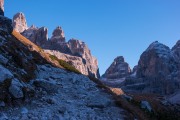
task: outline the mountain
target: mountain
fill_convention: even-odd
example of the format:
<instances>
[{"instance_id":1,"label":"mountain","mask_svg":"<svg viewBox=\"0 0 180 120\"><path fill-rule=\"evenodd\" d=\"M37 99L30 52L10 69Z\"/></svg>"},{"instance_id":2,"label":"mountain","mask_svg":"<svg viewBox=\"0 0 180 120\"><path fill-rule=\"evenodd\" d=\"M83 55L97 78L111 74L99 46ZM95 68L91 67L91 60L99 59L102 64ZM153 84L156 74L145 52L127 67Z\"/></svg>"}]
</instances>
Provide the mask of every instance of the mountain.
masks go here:
<instances>
[{"instance_id":1,"label":"mountain","mask_svg":"<svg viewBox=\"0 0 180 120\"><path fill-rule=\"evenodd\" d=\"M50 54L54 55L59 58L61 56L63 56L63 58L61 58L72 65L82 73L86 75L87 75L98 78L100 77L99 73L98 62L96 58L92 56L91 52L88 47L85 43L79 40L72 38L74 39L70 39L67 43L66 41L63 29L59 26L53 31L52 36L51 38L48 38L48 29L45 27L38 28L33 25L31 27L27 28L26 18L25 17L23 13L17 13L13 18L13 24L14 30L21 33L24 36L43 49L44 49ZM68 55L69 57L66 56Z\"/></svg>"},{"instance_id":2,"label":"mountain","mask_svg":"<svg viewBox=\"0 0 180 120\"><path fill-rule=\"evenodd\" d=\"M113 62L110 66L106 71L104 75L103 76L104 78L111 79L119 79L127 76L130 75L131 71L131 70L127 62L126 63L123 56L117 56L119 57L115 58Z\"/></svg>"},{"instance_id":3,"label":"mountain","mask_svg":"<svg viewBox=\"0 0 180 120\"><path fill-rule=\"evenodd\" d=\"M114 85L121 87L124 91L135 93L133 92L142 93L153 93L163 95L169 95L175 93L180 90L180 61L179 63L180 57L180 41L177 42L175 46L171 49L167 46L157 41L156 41L149 45L149 46L142 54L139 61L137 66L135 66L132 73L128 72L129 68L127 63L124 63L123 57L120 61L122 62L117 62L117 58L116 58L111 66L106 72L104 76L107 80L105 82L109 83L110 84L107 79L113 79L107 75L117 75L116 79L118 79L122 78L122 74L123 76L124 74L125 80L121 81L117 81L120 83L116 84L118 83L114 79ZM111 86L112 84L113 86L113 81L111 81ZM110 73L112 74L107 74Z\"/></svg>"},{"instance_id":4,"label":"mountain","mask_svg":"<svg viewBox=\"0 0 180 120\"><path fill-rule=\"evenodd\" d=\"M81 74L74 67L62 60L57 58L57 57L49 54L32 42L13 29L12 20L1 15L0 16L0 82L0 120L21 120L36 119L40 120L53 119L55 120L64 119L128 119L128 112L120 107L112 100L112 96L105 91L106 87L99 83L97 83L101 81L96 80L96 83L92 81L89 77ZM96 87L99 85L102 87Z\"/></svg>"}]
</instances>

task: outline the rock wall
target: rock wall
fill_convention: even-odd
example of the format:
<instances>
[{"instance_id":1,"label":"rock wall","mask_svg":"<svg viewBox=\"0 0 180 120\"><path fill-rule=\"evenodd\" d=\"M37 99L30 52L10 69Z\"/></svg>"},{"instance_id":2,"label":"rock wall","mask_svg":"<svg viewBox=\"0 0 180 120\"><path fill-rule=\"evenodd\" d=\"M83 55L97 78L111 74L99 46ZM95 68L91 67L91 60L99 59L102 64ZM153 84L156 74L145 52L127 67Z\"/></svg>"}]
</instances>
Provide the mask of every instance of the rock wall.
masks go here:
<instances>
[{"instance_id":1,"label":"rock wall","mask_svg":"<svg viewBox=\"0 0 180 120\"><path fill-rule=\"evenodd\" d=\"M157 41L155 41L143 52L138 63L137 69L136 78L128 77L125 82L124 89L125 90L130 90L133 92L137 91L145 93L149 93L166 94L171 94L180 89L180 71L179 58L180 60L179 52L179 48L180 42L178 41L176 45L171 49L165 45L160 43Z\"/></svg>"},{"instance_id":2,"label":"rock wall","mask_svg":"<svg viewBox=\"0 0 180 120\"><path fill-rule=\"evenodd\" d=\"M54 53L52 54L58 57L60 53L62 58L59 59L63 59L69 62L70 63L82 73L86 75L90 75L90 76L99 78L100 77L99 72L97 59L94 57L92 55L89 49L85 43L81 41L76 39L72 39L67 42L65 41L65 37L63 29L59 26L53 31L52 36L51 38L48 38L48 29L44 27L39 28L34 26L34 25L29 28L27 26L26 19L23 13L18 13L14 16L13 21L13 26L15 30L19 32L24 36L42 48L48 50L53 50L50 52L51 51L47 51L50 53ZM58 52L53 52L56 51ZM56 53L58 54L53 54Z\"/></svg>"},{"instance_id":3,"label":"rock wall","mask_svg":"<svg viewBox=\"0 0 180 120\"><path fill-rule=\"evenodd\" d=\"M104 75L102 77L109 79L117 79L125 77L129 75L130 75L131 71L130 67L129 67L128 63L126 63L123 56L117 56L119 57L115 58L113 62L110 66L106 71Z\"/></svg>"},{"instance_id":4,"label":"rock wall","mask_svg":"<svg viewBox=\"0 0 180 120\"><path fill-rule=\"evenodd\" d=\"M25 30L28 29L26 20L25 16L22 12L18 12L20 13L15 14L13 18L13 27L16 31L21 33Z\"/></svg>"}]
</instances>

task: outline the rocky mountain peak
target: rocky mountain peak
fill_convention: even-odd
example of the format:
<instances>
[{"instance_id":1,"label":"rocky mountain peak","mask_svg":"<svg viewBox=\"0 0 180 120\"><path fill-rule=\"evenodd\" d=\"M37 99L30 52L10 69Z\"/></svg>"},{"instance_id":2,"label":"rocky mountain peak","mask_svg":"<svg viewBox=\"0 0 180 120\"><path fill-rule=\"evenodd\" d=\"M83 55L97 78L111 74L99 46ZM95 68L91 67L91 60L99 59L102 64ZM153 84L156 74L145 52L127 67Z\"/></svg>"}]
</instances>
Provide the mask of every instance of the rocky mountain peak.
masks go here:
<instances>
[{"instance_id":1,"label":"rocky mountain peak","mask_svg":"<svg viewBox=\"0 0 180 120\"><path fill-rule=\"evenodd\" d=\"M3 15L4 17L4 0L0 0L0 15Z\"/></svg>"},{"instance_id":2,"label":"rocky mountain peak","mask_svg":"<svg viewBox=\"0 0 180 120\"><path fill-rule=\"evenodd\" d=\"M51 39L52 42L58 42L56 43L61 42L65 42L65 37L64 32L60 26L59 26L53 31Z\"/></svg>"},{"instance_id":3,"label":"rocky mountain peak","mask_svg":"<svg viewBox=\"0 0 180 120\"><path fill-rule=\"evenodd\" d=\"M180 63L180 40L177 41L177 42L173 47L171 51L172 51L172 55L174 59L177 63Z\"/></svg>"},{"instance_id":4,"label":"rocky mountain peak","mask_svg":"<svg viewBox=\"0 0 180 120\"><path fill-rule=\"evenodd\" d=\"M123 56L119 56L114 59L114 63L116 64L120 63L125 62L124 59L124 57Z\"/></svg>"},{"instance_id":5,"label":"rocky mountain peak","mask_svg":"<svg viewBox=\"0 0 180 120\"><path fill-rule=\"evenodd\" d=\"M13 26L14 30L15 30L20 33L21 33L25 30L28 29L28 28L25 16L22 12L18 12L20 13L15 14L13 18Z\"/></svg>"},{"instance_id":6,"label":"rocky mountain peak","mask_svg":"<svg viewBox=\"0 0 180 120\"><path fill-rule=\"evenodd\" d=\"M106 71L104 75L103 76L104 78L111 79L117 79L122 78L128 76L131 72L131 70L128 63L126 63L123 56L119 56L115 58L113 62L110 66Z\"/></svg>"}]
</instances>

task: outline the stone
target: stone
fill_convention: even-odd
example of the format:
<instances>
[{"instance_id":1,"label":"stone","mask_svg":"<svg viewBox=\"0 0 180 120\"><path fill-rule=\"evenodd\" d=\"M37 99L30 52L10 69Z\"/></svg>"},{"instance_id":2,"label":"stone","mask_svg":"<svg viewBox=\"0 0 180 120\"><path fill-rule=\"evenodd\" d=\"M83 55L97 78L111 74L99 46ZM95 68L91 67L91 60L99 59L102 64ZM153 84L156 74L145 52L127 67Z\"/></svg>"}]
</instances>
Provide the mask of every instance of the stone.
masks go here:
<instances>
[{"instance_id":1,"label":"stone","mask_svg":"<svg viewBox=\"0 0 180 120\"><path fill-rule=\"evenodd\" d=\"M158 94L165 95L171 94L180 89L180 80L179 82L180 77L180 73L179 68L180 68L179 59L180 61L179 54L179 48L180 42L178 41L176 45L171 49L167 46L157 41L156 41L149 45L149 46L142 54L138 63L138 65L136 69L136 75L135 73L125 80L123 88L123 90L136 92L149 93L154 93Z\"/></svg>"},{"instance_id":2,"label":"stone","mask_svg":"<svg viewBox=\"0 0 180 120\"><path fill-rule=\"evenodd\" d=\"M50 92L54 93L58 91L57 90L56 82L52 80L36 79L33 84L37 87L43 88L46 92Z\"/></svg>"},{"instance_id":3,"label":"stone","mask_svg":"<svg viewBox=\"0 0 180 120\"><path fill-rule=\"evenodd\" d=\"M128 63L126 62L125 61L123 56L118 56L118 57L114 59L114 61L106 71L104 75L102 77L109 79L119 79L127 76L130 75L131 71L131 70Z\"/></svg>"},{"instance_id":4,"label":"stone","mask_svg":"<svg viewBox=\"0 0 180 120\"><path fill-rule=\"evenodd\" d=\"M153 42L141 56L139 61L138 63L137 76L140 77L145 77L158 78L158 76L162 73L164 75L168 75L172 69L173 68L169 65L174 61L171 61L170 50L170 48L156 41L157 42Z\"/></svg>"},{"instance_id":5,"label":"stone","mask_svg":"<svg viewBox=\"0 0 180 120\"><path fill-rule=\"evenodd\" d=\"M14 30L20 33L21 33L25 30L28 29L28 28L25 16L22 12L18 12L20 13L15 14L13 18L13 26Z\"/></svg>"},{"instance_id":6,"label":"stone","mask_svg":"<svg viewBox=\"0 0 180 120\"><path fill-rule=\"evenodd\" d=\"M0 31L3 31L8 33L12 33L13 29L12 24L12 20L6 17L2 16L0 16Z\"/></svg>"},{"instance_id":7,"label":"stone","mask_svg":"<svg viewBox=\"0 0 180 120\"><path fill-rule=\"evenodd\" d=\"M5 107L5 105L4 101L0 101L0 107Z\"/></svg>"},{"instance_id":8,"label":"stone","mask_svg":"<svg viewBox=\"0 0 180 120\"><path fill-rule=\"evenodd\" d=\"M0 73L1 71L0 78L0 84L4 83L6 80L10 80L14 77L12 73L7 69L1 65L0 66Z\"/></svg>"},{"instance_id":9,"label":"stone","mask_svg":"<svg viewBox=\"0 0 180 120\"><path fill-rule=\"evenodd\" d=\"M152 112L152 108L150 104L148 103L150 102L145 101L141 101L141 108L146 109L150 112Z\"/></svg>"},{"instance_id":10,"label":"stone","mask_svg":"<svg viewBox=\"0 0 180 120\"><path fill-rule=\"evenodd\" d=\"M70 39L68 42L68 44L72 54L75 56L78 56L82 58L83 62L87 69L88 70L84 72L89 73L86 75L90 75L88 76L99 78L100 76L99 72L98 63L97 59L93 56L92 55L90 50L87 45L83 42L79 40L75 39Z\"/></svg>"},{"instance_id":11,"label":"stone","mask_svg":"<svg viewBox=\"0 0 180 120\"><path fill-rule=\"evenodd\" d=\"M79 40L75 39L71 39L67 42L65 42L65 37L63 29L59 26L53 31L52 36L49 40L48 35L48 29L44 27L38 28L33 25L29 28L25 27L23 27L23 30L19 31L19 32L34 43L42 48L42 49L51 50L53 50L49 52L54 54L53 55L57 56L61 56L58 54L62 54L60 55L64 57L63 58L59 58L66 61L76 68L82 73L89 76L98 78L100 77L99 73L98 62L96 58L92 56L90 49L89 49L85 43ZM14 19L14 29L18 31L17 23L19 22L21 23L19 19L21 17L19 16L23 17L23 21L26 21L25 17L23 13L19 14L14 15L19 17L14 17L17 19ZM55 54L53 53L57 53L57 55ZM56 51L58 52L53 52Z\"/></svg>"},{"instance_id":12,"label":"stone","mask_svg":"<svg viewBox=\"0 0 180 120\"><path fill-rule=\"evenodd\" d=\"M36 38L36 34L39 28L35 27L37 26L32 25L32 26L22 32L21 34L27 38L28 39L35 43L37 36Z\"/></svg>"},{"instance_id":13,"label":"stone","mask_svg":"<svg viewBox=\"0 0 180 120\"><path fill-rule=\"evenodd\" d=\"M0 15L4 16L4 0L0 0Z\"/></svg>"},{"instance_id":14,"label":"stone","mask_svg":"<svg viewBox=\"0 0 180 120\"><path fill-rule=\"evenodd\" d=\"M8 59L4 57L4 56L0 54L0 63L4 65L6 65L8 63Z\"/></svg>"},{"instance_id":15,"label":"stone","mask_svg":"<svg viewBox=\"0 0 180 120\"><path fill-rule=\"evenodd\" d=\"M27 108L25 107L24 106L21 110L21 114L27 114L29 112Z\"/></svg>"},{"instance_id":16,"label":"stone","mask_svg":"<svg viewBox=\"0 0 180 120\"><path fill-rule=\"evenodd\" d=\"M23 87L22 83L20 83L18 79L13 79L9 88L10 95L11 93L13 97L17 99L19 98L23 98L24 96L22 89Z\"/></svg>"},{"instance_id":17,"label":"stone","mask_svg":"<svg viewBox=\"0 0 180 120\"><path fill-rule=\"evenodd\" d=\"M60 26L58 26L53 32L52 36L50 40L52 41L50 42L62 43L60 42L65 42L65 37L64 32Z\"/></svg>"}]
</instances>

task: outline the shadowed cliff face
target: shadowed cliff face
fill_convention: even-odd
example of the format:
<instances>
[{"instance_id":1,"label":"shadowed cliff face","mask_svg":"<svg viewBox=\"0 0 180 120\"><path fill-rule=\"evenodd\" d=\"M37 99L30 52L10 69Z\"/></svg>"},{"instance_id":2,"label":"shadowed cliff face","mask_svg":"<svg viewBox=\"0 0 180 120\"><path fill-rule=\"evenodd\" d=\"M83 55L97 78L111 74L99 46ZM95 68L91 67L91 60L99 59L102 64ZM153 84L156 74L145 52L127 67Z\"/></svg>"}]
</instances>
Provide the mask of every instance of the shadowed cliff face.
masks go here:
<instances>
[{"instance_id":1,"label":"shadowed cliff face","mask_svg":"<svg viewBox=\"0 0 180 120\"><path fill-rule=\"evenodd\" d=\"M63 58L60 58L64 60L65 60L72 65L82 73L86 75L87 75L98 78L100 77L99 72L98 63L96 58L92 56L90 51L86 44L85 43L81 41L76 39L72 39L67 42L65 41L65 37L64 32L60 26L59 26L53 31L52 36L49 40L48 35L48 29L44 27L39 28L34 26L34 25L27 29L26 19L24 15L25 14L19 13L15 15L13 19L13 26L15 30L19 32L24 36L42 48L47 50L47 52L54 55L58 57L60 53ZM70 56L72 57L67 57L67 55Z\"/></svg>"},{"instance_id":2,"label":"shadowed cliff face","mask_svg":"<svg viewBox=\"0 0 180 120\"><path fill-rule=\"evenodd\" d=\"M120 57L115 58L113 63L111 65L106 71L104 75L102 77L109 79L118 79L126 77L130 75L131 71L130 67L129 67L128 63L125 62L123 56L118 56Z\"/></svg>"},{"instance_id":3,"label":"shadowed cliff face","mask_svg":"<svg viewBox=\"0 0 180 120\"><path fill-rule=\"evenodd\" d=\"M152 93L162 94L160 95L166 95L174 93L180 89L180 80L179 82L180 76L180 69L179 58L180 60L179 51L179 40L177 43L172 49L172 50L168 47L156 41L151 44L150 45L142 54L138 63L138 65L136 68L136 73L132 76L127 77L123 87L124 90L132 92Z\"/></svg>"}]
</instances>

